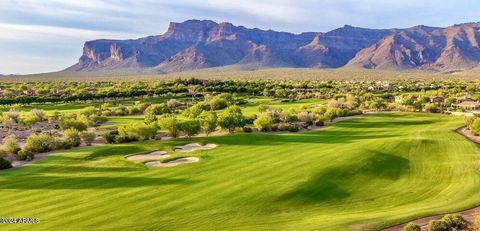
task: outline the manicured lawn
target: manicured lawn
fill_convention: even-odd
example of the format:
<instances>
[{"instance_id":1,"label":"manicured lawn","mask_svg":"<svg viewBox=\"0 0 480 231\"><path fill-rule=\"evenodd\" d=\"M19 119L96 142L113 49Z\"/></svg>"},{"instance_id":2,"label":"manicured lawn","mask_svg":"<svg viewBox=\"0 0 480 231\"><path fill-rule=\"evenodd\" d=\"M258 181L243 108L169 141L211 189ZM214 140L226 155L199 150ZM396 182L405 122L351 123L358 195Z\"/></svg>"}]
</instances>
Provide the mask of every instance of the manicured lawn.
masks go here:
<instances>
[{"instance_id":1,"label":"manicured lawn","mask_svg":"<svg viewBox=\"0 0 480 231\"><path fill-rule=\"evenodd\" d=\"M243 114L249 116L255 114L261 114L258 110L258 106L262 104L268 105L273 108L282 109L283 111L287 111L291 109L300 110L303 106L306 107L314 106L326 103L326 100L311 99L307 99L299 100L292 102L281 102L281 100L264 97L258 97L249 99L249 103L240 106L242 109Z\"/></svg>"},{"instance_id":2,"label":"manicured lawn","mask_svg":"<svg viewBox=\"0 0 480 231\"><path fill-rule=\"evenodd\" d=\"M199 138L194 140L219 144L217 149L186 154L200 156L201 162L169 168L150 168L123 159L124 155L162 149L170 152L173 145L191 142L187 140L136 143L84 148L60 152L30 165L17 169L0 171L0 217L37 217L41 219L40 224L0 224L0 230L295 230L350 230L368 227L375 228L409 220L415 216L454 211L480 205L480 173L473 165L480 160L480 147L452 131L463 124L462 118L425 114L385 114L337 123L326 129L318 132L276 135L268 134L239 134L222 137Z\"/></svg>"}]
</instances>

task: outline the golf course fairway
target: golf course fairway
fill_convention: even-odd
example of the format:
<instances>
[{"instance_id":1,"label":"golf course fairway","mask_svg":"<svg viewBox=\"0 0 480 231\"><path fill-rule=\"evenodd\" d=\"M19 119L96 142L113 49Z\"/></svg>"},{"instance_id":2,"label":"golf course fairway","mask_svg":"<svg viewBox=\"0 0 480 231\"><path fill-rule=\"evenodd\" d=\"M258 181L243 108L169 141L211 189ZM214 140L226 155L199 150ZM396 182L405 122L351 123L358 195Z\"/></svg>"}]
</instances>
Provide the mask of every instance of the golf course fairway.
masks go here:
<instances>
[{"instance_id":1,"label":"golf course fairway","mask_svg":"<svg viewBox=\"0 0 480 231\"><path fill-rule=\"evenodd\" d=\"M236 134L225 136L95 146L57 152L34 163L19 168L0 171L0 217L30 217L41 219L38 224L0 224L0 230L233 230L361 230L378 229L427 215L457 211L480 205L480 146L453 131L463 125L463 118L434 114L392 113L368 115L363 118L339 122L317 132L275 134ZM143 163L128 161L124 157L131 154L164 150L175 156L186 155L173 152L172 147L194 142L218 144L214 150L190 152L186 156L200 157L199 162L167 168L146 167Z\"/></svg>"}]
</instances>

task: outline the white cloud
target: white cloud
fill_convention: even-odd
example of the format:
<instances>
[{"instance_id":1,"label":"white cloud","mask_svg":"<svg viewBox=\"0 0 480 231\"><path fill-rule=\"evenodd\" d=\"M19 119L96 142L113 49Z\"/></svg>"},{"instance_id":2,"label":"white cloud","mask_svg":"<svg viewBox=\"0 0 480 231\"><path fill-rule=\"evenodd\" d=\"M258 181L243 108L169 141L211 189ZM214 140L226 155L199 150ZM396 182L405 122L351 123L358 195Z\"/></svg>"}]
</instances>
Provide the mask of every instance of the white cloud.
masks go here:
<instances>
[{"instance_id":1,"label":"white cloud","mask_svg":"<svg viewBox=\"0 0 480 231\"><path fill-rule=\"evenodd\" d=\"M139 37L142 35L126 32L104 31L87 30L83 29L70 28L50 26L36 25L24 25L16 24L0 23L0 31L3 31L0 34L0 39L7 39L24 40L37 41L40 39L47 39L51 41L54 40L69 38L75 38L87 40L102 38L125 39Z\"/></svg>"}]
</instances>

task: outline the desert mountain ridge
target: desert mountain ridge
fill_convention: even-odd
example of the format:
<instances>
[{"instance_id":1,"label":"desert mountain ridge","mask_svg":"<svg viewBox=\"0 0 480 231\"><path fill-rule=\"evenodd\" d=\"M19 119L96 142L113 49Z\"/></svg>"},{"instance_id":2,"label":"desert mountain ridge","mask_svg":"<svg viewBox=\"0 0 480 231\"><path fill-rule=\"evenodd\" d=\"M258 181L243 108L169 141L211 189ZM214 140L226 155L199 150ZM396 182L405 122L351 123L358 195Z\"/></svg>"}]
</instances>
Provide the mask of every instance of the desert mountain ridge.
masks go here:
<instances>
[{"instance_id":1,"label":"desert mountain ridge","mask_svg":"<svg viewBox=\"0 0 480 231\"><path fill-rule=\"evenodd\" d=\"M88 41L84 44L82 55L77 63L61 72L73 73L117 71L121 70L136 71L146 73L167 73L225 66L270 67L333 68L358 68L388 70L405 70L452 71L476 69L480 68L480 23L467 23L453 25L445 28L424 26L422 25L404 29L376 29L360 28L347 25L328 32L306 32L298 34L269 30L251 29L226 22L219 23L209 20L188 20L181 23L172 22L164 34L129 40L111 40L103 39Z\"/></svg>"}]
</instances>

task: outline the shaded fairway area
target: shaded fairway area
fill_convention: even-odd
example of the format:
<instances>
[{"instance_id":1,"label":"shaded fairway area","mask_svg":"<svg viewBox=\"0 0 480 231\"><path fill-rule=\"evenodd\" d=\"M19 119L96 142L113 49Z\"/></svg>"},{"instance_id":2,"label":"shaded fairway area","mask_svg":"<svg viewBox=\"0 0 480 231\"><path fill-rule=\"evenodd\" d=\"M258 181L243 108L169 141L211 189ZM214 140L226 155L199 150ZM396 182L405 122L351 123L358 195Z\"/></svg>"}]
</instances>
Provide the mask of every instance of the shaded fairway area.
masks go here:
<instances>
[{"instance_id":1,"label":"shaded fairway area","mask_svg":"<svg viewBox=\"0 0 480 231\"><path fill-rule=\"evenodd\" d=\"M376 229L407 221L417 217L466 209L480 204L480 171L474 167L480 162L480 147L453 131L464 123L462 118L420 113L416 114L398 114L368 115L363 118L336 123L326 129L317 132L278 134L236 134L227 136L170 141L154 141L83 148L59 152L30 165L0 172L0 217L38 217L42 221L38 224L0 224L0 230L211 230L353 230ZM172 147L192 142L214 143L220 145L214 150L188 153L201 158L200 162L171 168L154 168L125 160L125 155L163 150L175 155Z\"/></svg>"}]
</instances>

